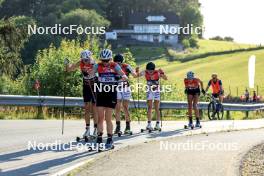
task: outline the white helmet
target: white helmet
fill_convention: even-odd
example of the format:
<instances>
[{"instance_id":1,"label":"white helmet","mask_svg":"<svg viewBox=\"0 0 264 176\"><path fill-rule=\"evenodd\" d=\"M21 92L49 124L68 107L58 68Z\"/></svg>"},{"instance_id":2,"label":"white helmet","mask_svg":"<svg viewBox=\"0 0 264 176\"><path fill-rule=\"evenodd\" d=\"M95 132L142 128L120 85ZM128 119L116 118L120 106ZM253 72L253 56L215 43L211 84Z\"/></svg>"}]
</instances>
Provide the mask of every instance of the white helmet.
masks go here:
<instances>
[{"instance_id":1,"label":"white helmet","mask_svg":"<svg viewBox=\"0 0 264 176\"><path fill-rule=\"evenodd\" d=\"M80 58L83 59L90 59L92 55L92 52L89 50L83 50L80 54Z\"/></svg>"},{"instance_id":2,"label":"white helmet","mask_svg":"<svg viewBox=\"0 0 264 176\"><path fill-rule=\"evenodd\" d=\"M194 72L190 71L188 73L187 71L186 77L187 75L187 79L193 79L194 77Z\"/></svg>"},{"instance_id":3,"label":"white helmet","mask_svg":"<svg viewBox=\"0 0 264 176\"><path fill-rule=\"evenodd\" d=\"M111 59L112 57L112 51L109 49L103 49L100 54L100 59L102 60L106 60L106 61Z\"/></svg>"}]
</instances>

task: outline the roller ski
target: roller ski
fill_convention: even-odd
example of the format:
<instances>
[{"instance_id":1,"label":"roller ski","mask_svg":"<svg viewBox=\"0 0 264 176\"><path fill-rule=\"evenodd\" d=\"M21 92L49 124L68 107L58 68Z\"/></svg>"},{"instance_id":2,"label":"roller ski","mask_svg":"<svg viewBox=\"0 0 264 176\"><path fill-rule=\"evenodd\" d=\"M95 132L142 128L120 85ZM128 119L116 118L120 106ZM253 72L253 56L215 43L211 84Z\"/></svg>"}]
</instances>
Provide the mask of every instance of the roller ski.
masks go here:
<instances>
[{"instance_id":1,"label":"roller ski","mask_svg":"<svg viewBox=\"0 0 264 176\"><path fill-rule=\"evenodd\" d=\"M156 125L152 131L149 132L156 131L161 132L161 128L159 124L159 122L157 122Z\"/></svg>"},{"instance_id":2,"label":"roller ski","mask_svg":"<svg viewBox=\"0 0 264 176\"><path fill-rule=\"evenodd\" d=\"M122 133L122 132L119 125L117 126L116 127L116 128L114 132L114 135L118 135L116 136L121 137Z\"/></svg>"},{"instance_id":3,"label":"roller ski","mask_svg":"<svg viewBox=\"0 0 264 176\"><path fill-rule=\"evenodd\" d=\"M98 138L97 141L98 147L97 151L99 152L106 151L114 149L114 146L112 138L109 138L108 136L106 143L102 143L102 138Z\"/></svg>"},{"instance_id":4,"label":"roller ski","mask_svg":"<svg viewBox=\"0 0 264 176\"><path fill-rule=\"evenodd\" d=\"M202 126L201 126L199 121L198 120L194 126L192 122L191 121L188 125L184 125L184 129L192 129L192 130L196 128L202 128Z\"/></svg>"},{"instance_id":5,"label":"roller ski","mask_svg":"<svg viewBox=\"0 0 264 176\"><path fill-rule=\"evenodd\" d=\"M146 128L147 129L141 129L141 133L146 132L146 131L150 133L154 131L159 131L160 133L161 129L158 122L157 124L156 122L156 126L154 128L151 126L151 122L150 124L149 122Z\"/></svg>"},{"instance_id":6,"label":"roller ski","mask_svg":"<svg viewBox=\"0 0 264 176\"><path fill-rule=\"evenodd\" d=\"M90 133L90 128L87 128L82 137L76 137L76 141L79 142L83 141L87 142L92 141L96 139L97 129L95 128L92 136Z\"/></svg>"},{"instance_id":7,"label":"roller ski","mask_svg":"<svg viewBox=\"0 0 264 176\"><path fill-rule=\"evenodd\" d=\"M126 135L124 136L129 135L133 135L133 132L129 129L131 128L126 128L124 132L122 134L122 131L119 131L118 136L121 137L122 135Z\"/></svg>"}]
</instances>

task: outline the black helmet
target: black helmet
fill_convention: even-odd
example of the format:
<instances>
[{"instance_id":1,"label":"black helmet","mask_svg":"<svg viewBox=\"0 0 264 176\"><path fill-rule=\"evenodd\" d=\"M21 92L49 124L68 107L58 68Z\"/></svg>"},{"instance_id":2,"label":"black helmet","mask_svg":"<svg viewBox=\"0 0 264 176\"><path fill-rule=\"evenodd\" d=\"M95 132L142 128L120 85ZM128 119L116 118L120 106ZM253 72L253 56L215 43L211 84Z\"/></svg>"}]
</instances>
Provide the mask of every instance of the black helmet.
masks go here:
<instances>
[{"instance_id":1,"label":"black helmet","mask_svg":"<svg viewBox=\"0 0 264 176\"><path fill-rule=\"evenodd\" d=\"M148 64L147 62L146 69L147 70L155 70L155 64L153 62L149 62Z\"/></svg>"},{"instance_id":2,"label":"black helmet","mask_svg":"<svg viewBox=\"0 0 264 176\"><path fill-rule=\"evenodd\" d=\"M123 55L121 54L116 54L118 55L115 55L113 60L115 61L113 62L118 62L123 63L124 59Z\"/></svg>"}]
</instances>

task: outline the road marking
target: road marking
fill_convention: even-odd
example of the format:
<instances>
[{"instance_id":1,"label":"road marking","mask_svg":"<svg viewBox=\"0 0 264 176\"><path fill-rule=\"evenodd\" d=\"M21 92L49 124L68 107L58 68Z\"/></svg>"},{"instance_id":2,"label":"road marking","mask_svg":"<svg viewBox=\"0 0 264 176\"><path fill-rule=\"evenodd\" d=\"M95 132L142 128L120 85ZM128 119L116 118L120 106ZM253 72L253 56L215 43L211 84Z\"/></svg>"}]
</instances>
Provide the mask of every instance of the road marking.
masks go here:
<instances>
[{"instance_id":1,"label":"road marking","mask_svg":"<svg viewBox=\"0 0 264 176\"><path fill-rule=\"evenodd\" d=\"M95 159L93 158L83 161L71 166L64 169L55 173L55 174L50 175L52 176L61 176L73 170L86 164L93 161Z\"/></svg>"}]
</instances>

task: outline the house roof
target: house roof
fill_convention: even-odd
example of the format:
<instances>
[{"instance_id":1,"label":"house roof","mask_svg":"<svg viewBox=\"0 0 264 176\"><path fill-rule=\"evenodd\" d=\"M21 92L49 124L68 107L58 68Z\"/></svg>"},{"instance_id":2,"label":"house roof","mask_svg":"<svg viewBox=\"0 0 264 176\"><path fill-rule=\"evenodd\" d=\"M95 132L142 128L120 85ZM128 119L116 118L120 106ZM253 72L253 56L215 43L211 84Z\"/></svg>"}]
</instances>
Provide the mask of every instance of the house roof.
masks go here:
<instances>
[{"instance_id":1,"label":"house roof","mask_svg":"<svg viewBox=\"0 0 264 176\"><path fill-rule=\"evenodd\" d=\"M127 22L131 25L132 24L179 24L179 17L173 13L169 12L165 13L158 13L160 14L154 13L135 13L130 15L129 18L129 22Z\"/></svg>"}]
</instances>

